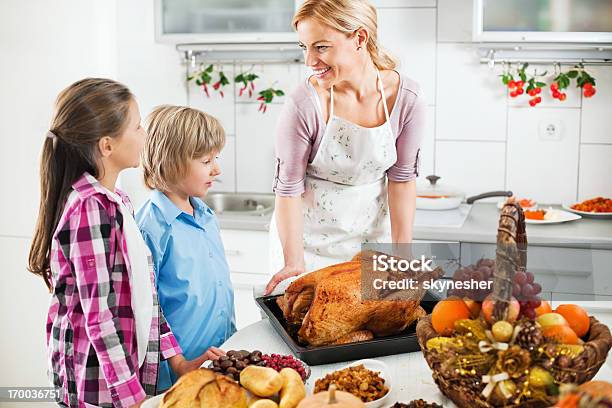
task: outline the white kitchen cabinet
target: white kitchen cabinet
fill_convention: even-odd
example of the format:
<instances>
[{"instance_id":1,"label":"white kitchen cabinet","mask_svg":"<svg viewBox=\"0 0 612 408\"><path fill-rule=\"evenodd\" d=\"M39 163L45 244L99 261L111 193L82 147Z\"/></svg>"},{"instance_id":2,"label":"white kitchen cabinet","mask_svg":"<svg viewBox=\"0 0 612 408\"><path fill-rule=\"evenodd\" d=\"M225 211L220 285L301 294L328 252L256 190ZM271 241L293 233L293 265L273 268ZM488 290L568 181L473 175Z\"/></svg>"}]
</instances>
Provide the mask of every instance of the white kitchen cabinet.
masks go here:
<instances>
[{"instance_id":1,"label":"white kitchen cabinet","mask_svg":"<svg viewBox=\"0 0 612 408\"><path fill-rule=\"evenodd\" d=\"M268 280L268 276L250 274L231 273L232 284L234 289L234 301L236 317L236 325L238 329L245 327L260 320L262 316L253 296L253 286L258 285L265 285Z\"/></svg>"},{"instance_id":2,"label":"white kitchen cabinet","mask_svg":"<svg viewBox=\"0 0 612 408\"><path fill-rule=\"evenodd\" d=\"M612 295L588 295L572 293L552 292L552 302L556 305L570 303L578 304L588 310L608 313L612 313Z\"/></svg>"},{"instance_id":3,"label":"white kitchen cabinet","mask_svg":"<svg viewBox=\"0 0 612 408\"><path fill-rule=\"evenodd\" d=\"M221 229L221 236L225 248L225 252L231 273L242 273L264 275L268 275L268 250L269 246L268 241L268 231L262 231L236 230L230 229Z\"/></svg>"},{"instance_id":4,"label":"white kitchen cabinet","mask_svg":"<svg viewBox=\"0 0 612 408\"><path fill-rule=\"evenodd\" d=\"M433 258L433 266L435 267L439 266L443 268L446 277L451 277L460 264L461 248L460 243L456 241L428 240L413 240L412 253L413 258L418 258L422 255Z\"/></svg>"},{"instance_id":5,"label":"white kitchen cabinet","mask_svg":"<svg viewBox=\"0 0 612 408\"><path fill-rule=\"evenodd\" d=\"M225 249L226 256L230 269L230 273L233 287L237 329L240 329L261 319L261 314L253 296L253 287L265 285L271 276L268 272L268 231L256 231L225 229L221 229L221 235Z\"/></svg>"},{"instance_id":6,"label":"white kitchen cabinet","mask_svg":"<svg viewBox=\"0 0 612 408\"><path fill-rule=\"evenodd\" d=\"M186 43L218 43L222 42L237 43L290 42L295 41L296 35L291 29L291 20L299 2L295 0L271 0L254 2L247 0L206 0L194 1L155 0L155 36L157 41L165 43L177 44Z\"/></svg>"},{"instance_id":7,"label":"white kitchen cabinet","mask_svg":"<svg viewBox=\"0 0 612 408\"><path fill-rule=\"evenodd\" d=\"M595 250L578 248L535 246L531 245L528 249L527 258L527 270L535 273L536 281L542 285L544 291L552 292L552 298L561 293L579 295L593 299L593 295L609 295L612 291L612 275L609 270L612 263L612 251L604 250ZM495 259L495 252L496 246L492 244L483 244L461 243L461 262L463 266L475 263L482 257Z\"/></svg>"}]
</instances>

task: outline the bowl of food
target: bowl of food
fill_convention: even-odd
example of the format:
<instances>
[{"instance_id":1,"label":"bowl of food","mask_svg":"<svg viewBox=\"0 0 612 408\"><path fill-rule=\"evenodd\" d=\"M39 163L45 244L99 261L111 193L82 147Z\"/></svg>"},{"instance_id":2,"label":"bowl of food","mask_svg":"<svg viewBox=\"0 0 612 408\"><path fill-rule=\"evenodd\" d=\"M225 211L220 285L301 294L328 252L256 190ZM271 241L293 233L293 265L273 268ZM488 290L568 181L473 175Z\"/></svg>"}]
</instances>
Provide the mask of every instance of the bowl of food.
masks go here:
<instances>
[{"instance_id":1,"label":"bowl of food","mask_svg":"<svg viewBox=\"0 0 612 408\"><path fill-rule=\"evenodd\" d=\"M214 361L208 361L203 364L203 368L209 368L215 372L229 377L234 380L238 381L241 372L248 366L252 365L272 368L279 372L284 368L291 368L298 372L304 382L309 378L311 371L309 366L304 362L290 355L270 354L265 354L258 350L253 351L241 350L229 350L225 355Z\"/></svg>"},{"instance_id":2,"label":"bowl of food","mask_svg":"<svg viewBox=\"0 0 612 408\"><path fill-rule=\"evenodd\" d=\"M562 205L564 209L589 218L601 218L608 219L612 218L612 199L601 197L595 197L595 198L572 204L566 203Z\"/></svg>"},{"instance_id":3,"label":"bowl of food","mask_svg":"<svg viewBox=\"0 0 612 408\"><path fill-rule=\"evenodd\" d=\"M392 389L390 370L388 366L380 360L370 359L366 359L356 361L339 370L332 372L317 380L315 384L313 392L316 393L328 390L331 384L334 384L338 390L347 392L361 399L367 408L377 408L383 406L391 393Z\"/></svg>"}]
</instances>

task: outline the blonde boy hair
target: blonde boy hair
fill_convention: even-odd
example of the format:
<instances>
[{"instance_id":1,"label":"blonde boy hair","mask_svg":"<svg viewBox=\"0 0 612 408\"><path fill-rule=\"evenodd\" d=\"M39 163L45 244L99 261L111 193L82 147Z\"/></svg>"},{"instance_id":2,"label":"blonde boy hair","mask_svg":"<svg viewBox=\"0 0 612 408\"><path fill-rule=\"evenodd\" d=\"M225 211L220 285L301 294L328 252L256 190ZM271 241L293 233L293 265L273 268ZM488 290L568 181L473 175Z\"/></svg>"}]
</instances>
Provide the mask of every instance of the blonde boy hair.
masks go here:
<instances>
[{"instance_id":1,"label":"blonde boy hair","mask_svg":"<svg viewBox=\"0 0 612 408\"><path fill-rule=\"evenodd\" d=\"M147 187L165 192L170 191L172 186L176 185L186 174L189 160L213 153L220 152L225 144L225 132L219 121L214 117L196 109L180 106L162 105L154 109L147 119L147 136L142 155L142 162L144 170L144 181Z\"/></svg>"}]
</instances>

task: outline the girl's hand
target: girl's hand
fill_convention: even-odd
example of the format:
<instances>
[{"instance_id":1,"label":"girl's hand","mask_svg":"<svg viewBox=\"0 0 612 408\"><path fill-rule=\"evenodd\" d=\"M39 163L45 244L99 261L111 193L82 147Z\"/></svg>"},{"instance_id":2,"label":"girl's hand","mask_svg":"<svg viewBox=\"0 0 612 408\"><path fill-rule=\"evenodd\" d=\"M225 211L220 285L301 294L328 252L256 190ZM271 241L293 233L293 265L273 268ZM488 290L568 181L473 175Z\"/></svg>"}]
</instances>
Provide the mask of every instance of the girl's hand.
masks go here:
<instances>
[{"instance_id":1,"label":"girl's hand","mask_svg":"<svg viewBox=\"0 0 612 408\"><path fill-rule=\"evenodd\" d=\"M287 279L304 273L306 268L302 265L297 267L291 266L286 266L273 276L267 285L264 294L266 296L273 292L277 285L283 281Z\"/></svg>"}]
</instances>

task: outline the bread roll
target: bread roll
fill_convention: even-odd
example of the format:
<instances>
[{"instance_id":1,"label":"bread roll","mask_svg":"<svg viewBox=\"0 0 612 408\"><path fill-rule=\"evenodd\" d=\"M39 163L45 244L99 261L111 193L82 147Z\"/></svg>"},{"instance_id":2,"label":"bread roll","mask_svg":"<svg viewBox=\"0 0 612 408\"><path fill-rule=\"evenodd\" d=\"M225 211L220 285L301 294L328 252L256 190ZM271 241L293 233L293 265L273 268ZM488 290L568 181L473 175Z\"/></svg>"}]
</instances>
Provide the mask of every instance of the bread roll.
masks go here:
<instances>
[{"instance_id":1,"label":"bread roll","mask_svg":"<svg viewBox=\"0 0 612 408\"><path fill-rule=\"evenodd\" d=\"M283 379L277 371L271 368L255 366L251 365L246 367L240 374L240 382L242 386L255 395L262 397L269 397L279 392L283 384Z\"/></svg>"}]
</instances>

